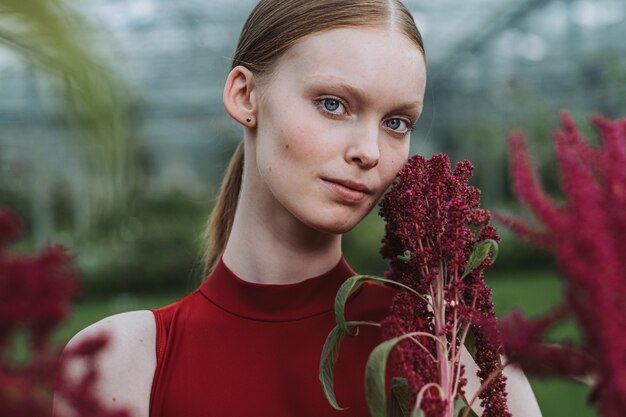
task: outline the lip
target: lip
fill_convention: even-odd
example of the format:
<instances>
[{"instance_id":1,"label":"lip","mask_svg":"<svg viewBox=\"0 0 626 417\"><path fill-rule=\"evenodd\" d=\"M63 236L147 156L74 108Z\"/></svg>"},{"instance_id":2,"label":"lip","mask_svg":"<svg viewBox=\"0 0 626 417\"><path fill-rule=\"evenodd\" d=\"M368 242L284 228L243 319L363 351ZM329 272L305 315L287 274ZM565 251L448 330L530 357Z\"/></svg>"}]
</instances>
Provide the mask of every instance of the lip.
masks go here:
<instances>
[{"instance_id":1,"label":"lip","mask_svg":"<svg viewBox=\"0 0 626 417\"><path fill-rule=\"evenodd\" d=\"M371 190L363 184L349 180L342 180L322 178L323 180L335 194L337 196L342 200L348 202L357 203L361 201L369 194L371 194Z\"/></svg>"}]
</instances>

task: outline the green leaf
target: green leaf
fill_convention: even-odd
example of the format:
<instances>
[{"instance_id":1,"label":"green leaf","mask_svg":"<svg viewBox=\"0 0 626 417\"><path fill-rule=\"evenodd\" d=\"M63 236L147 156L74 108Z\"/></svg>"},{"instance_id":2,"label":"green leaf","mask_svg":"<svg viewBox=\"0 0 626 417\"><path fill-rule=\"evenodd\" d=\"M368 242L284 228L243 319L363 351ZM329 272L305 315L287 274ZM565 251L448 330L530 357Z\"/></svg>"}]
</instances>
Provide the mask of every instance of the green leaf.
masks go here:
<instances>
[{"instance_id":1,"label":"green leaf","mask_svg":"<svg viewBox=\"0 0 626 417\"><path fill-rule=\"evenodd\" d=\"M387 417L408 417L410 394L408 387L408 383L405 378L393 377L391 383L390 395L387 401Z\"/></svg>"},{"instance_id":2,"label":"green leaf","mask_svg":"<svg viewBox=\"0 0 626 417\"><path fill-rule=\"evenodd\" d=\"M386 371L386 364L389 354L395 345L413 334L409 333L383 342L374 348L370 355L366 366L365 377L365 388L366 396L371 417L386 417L385 379Z\"/></svg>"},{"instance_id":3,"label":"green leaf","mask_svg":"<svg viewBox=\"0 0 626 417\"><path fill-rule=\"evenodd\" d=\"M462 417L468 407L469 406L463 406L465 407L461 408L458 414L455 415L458 417ZM474 410L470 408L469 413L468 411L467 417L478 417L478 416L474 411Z\"/></svg>"},{"instance_id":4,"label":"green leaf","mask_svg":"<svg viewBox=\"0 0 626 417\"><path fill-rule=\"evenodd\" d=\"M477 347L476 346L475 335L471 328L468 331L464 344L469 353L474 360L476 360Z\"/></svg>"},{"instance_id":5,"label":"green leaf","mask_svg":"<svg viewBox=\"0 0 626 417\"><path fill-rule=\"evenodd\" d=\"M463 414L462 413L466 406L467 405L465 400L459 395L458 395L454 403L454 410L453 415L457 417L458 417ZM462 412L461 413L461 414L458 413Z\"/></svg>"},{"instance_id":6,"label":"green leaf","mask_svg":"<svg viewBox=\"0 0 626 417\"><path fill-rule=\"evenodd\" d=\"M345 305L350 295L355 291L364 283L367 281L372 281L382 283L385 281L378 277L366 275L358 275L350 278L345 281L337 292L335 300L335 315L337 324L342 331L351 336L356 336L357 333L354 334L349 331L345 318Z\"/></svg>"},{"instance_id":7,"label":"green leaf","mask_svg":"<svg viewBox=\"0 0 626 417\"><path fill-rule=\"evenodd\" d=\"M462 280L464 278L475 269L482 264L482 263L487 257L491 251L493 251L492 260L493 262L497 258L498 250L498 244L495 240L489 239L484 241L477 244L474 248L469 258L467 263L466 268L461 278Z\"/></svg>"},{"instance_id":8,"label":"green leaf","mask_svg":"<svg viewBox=\"0 0 626 417\"><path fill-rule=\"evenodd\" d=\"M457 417L462 417L468 407L467 402L464 397L458 396L455 402L454 407L454 411L453 415ZM471 409L470 409L468 413L468 417L478 417L476 413Z\"/></svg>"},{"instance_id":9,"label":"green leaf","mask_svg":"<svg viewBox=\"0 0 626 417\"><path fill-rule=\"evenodd\" d=\"M414 408L411 413L410 417L424 417L424 412L422 409L418 408Z\"/></svg>"},{"instance_id":10,"label":"green leaf","mask_svg":"<svg viewBox=\"0 0 626 417\"><path fill-rule=\"evenodd\" d=\"M407 250L402 254L404 255L397 255L397 259L406 263L407 263L411 260L412 254L412 252L408 250Z\"/></svg>"},{"instance_id":11,"label":"green leaf","mask_svg":"<svg viewBox=\"0 0 626 417\"><path fill-rule=\"evenodd\" d=\"M323 348L320 360L319 377L325 395L330 404L337 410L345 410L338 405L334 392L334 366L338 357L342 341L347 333L337 325L333 329L328 335ZM379 325L375 322L354 321L345 323L346 327L349 328L361 325ZM355 334L358 334L358 327Z\"/></svg>"}]
</instances>

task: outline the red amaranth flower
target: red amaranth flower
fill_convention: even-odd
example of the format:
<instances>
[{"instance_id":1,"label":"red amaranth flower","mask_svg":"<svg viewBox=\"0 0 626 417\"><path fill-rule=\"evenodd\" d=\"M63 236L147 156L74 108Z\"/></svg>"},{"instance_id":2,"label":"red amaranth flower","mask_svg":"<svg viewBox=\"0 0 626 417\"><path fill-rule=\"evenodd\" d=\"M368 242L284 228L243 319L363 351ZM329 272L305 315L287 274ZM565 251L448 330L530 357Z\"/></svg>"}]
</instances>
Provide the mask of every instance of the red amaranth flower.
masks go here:
<instances>
[{"instance_id":1,"label":"red amaranth flower","mask_svg":"<svg viewBox=\"0 0 626 417\"><path fill-rule=\"evenodd\" d=\"M72 416L88 417L128 417L129 413L123 410L108 410L98 399L94 390L97 377L95 364L96 356L106 345L106 335L97 336L89 339L79 346L66 352L61 359L57 348L51 346L50 336L68 316L71 300L77 294L79 287L77 277L71 265L71 259L65 249L59 246L48 247L35 254L12 255L6 249L6 245L18 237L20 230L19 222L11 211L0 206L0 416L22 417L67 417L57 413L53 416L51 398L53 392L71 406ZM30 355L25 362L15 363L10 357L9 346L18 331L26 334L29 347ZM68 362L79 357L87 366L88 372L77 380L68 378Z\"/></svg>"},{"instance_id":2,"label":"red amaranth flower","mask_svg":"<svg viewBox=\"0 0 626 417\"><path fill-rule=\"evenodd\" d=\"M43 349L52 330L65 320L69 311L69 302L78 290L77 284L69 267L68 256L61 247L51 247L34 256L15 256L10 259L6 258L0 264L0 326L5 332L22 327L28 329L32 338L33 347L38 351Z\"/></svg>"},{"instance_id":3,"label":"red amaranth flower","mask_svg":"<svg viewBox=\"0 0 626 417\"><path fill-rule=\"evenodd\" d=\"M417 336L416 341L408 340L400 342L394 351L394 362L398 371L403 377L407 378L409 390L414 402L420 389L427 383L438 380L438 370L435 363L436 359L431 352L435 352L434 340L425 336ZM381 323L383 338L387 340L403 334L420 331L434 334L433 316L425 302L401 290L394 297L389 315ZM434 388L426 393L425 398L438 399L438 394ZM415 348L416 344L420 348Z\"/></svg>"},{"instance_id":4,"label":"red amaranth flower","mask_svg":"<svg viewBox=\"0 0 626 417\"><path fill-rule=\"evenodd\" d=\"M571 343L548 343L544 341L548 329L553 326L567 314L568 310L566 306L560 306L538 318L531 320L527 319L520 311L515 310L502 320L500 327L502 338L505 343L505 350L508 360L520 367L527 373L538 376L553 376L557 375L583 378L591 374L595 366L594 360Z\"/></svg>"},{"instance_id":5,"label":"red amaranth flower","mask_svg":"<svg viewBox=\"0 0 626 417\"><path fill-rule=\"evenodd\" d=\"M385 277L412 288L414 292L404 291L395 296L390 315L382 323L383 336L387 339L411 332L420 331L431 335L408 339L398 344L393 353L395 370L408 380L412 403L421 399L420 406L427 417L451 416L454 399L462 394L465 381L460 363L460 350L470 329L474 335L476 343L476 360L479 367L478 375L484 383L492 375L491 383L480 393L485 417L510 417L506 403L505 378L501 373L500 345L488 338L480 323L486 320L493 324L496 320L490 290L484 283L483 271L492 263L487 254L474 265L469 265L468 261L479 243L499 240L495 229L488 225L490 215L488 211L480 208L480 190L467 184L474 168L468 161L460 162L452 172L448 156L436 154L428 160L416 154L400 172L397 180L382 202L380 213L386 223L381 255L391 263Z\"/></svg>"},{"instance_id":6,"label":"red amaranth flower","mask_svg":"<svg viewBox=\"0 0 626 417\"><path fill-rule=\"evenodd\" d=\"M623 240L626 235L626 119L612 121L596 116L592 120L601 133L601 147L597 149L587 144L576 128L569 113L561 112L563 130L553 133L561 188L566 198L564 203L557 204L544 195L533 171L523 139L519 133L510 137L511 170L514 189L521 203L527 207L540 222L541 228L537 231L521 220L504 216L498 216L523 238L554 253L558 267L565 284L565 303L583 331L584 339L581 347L570 346L548 349L540 344L540 332L533 331L535 325L517 313L504 321L502 329L511 357L529 371L533 371L532 362L553 360L551 372L556 374L571 375L587 371L599 379L593 395L603 416L610 417L622 416L626 411L626 291L626 247Z\"/></svg>"}]
</instances>

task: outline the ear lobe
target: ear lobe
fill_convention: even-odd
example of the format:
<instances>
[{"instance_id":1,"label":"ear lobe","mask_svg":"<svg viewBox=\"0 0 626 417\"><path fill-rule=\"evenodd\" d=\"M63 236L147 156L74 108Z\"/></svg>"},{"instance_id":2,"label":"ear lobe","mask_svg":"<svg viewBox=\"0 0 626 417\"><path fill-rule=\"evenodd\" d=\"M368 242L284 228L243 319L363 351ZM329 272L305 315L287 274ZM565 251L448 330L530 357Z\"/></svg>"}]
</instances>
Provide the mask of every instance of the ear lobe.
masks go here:
<instances>
[{"instance_id":1,"label":"ear lobe","mask_svg":"<svg viewBox=\"0 0 626 417\"><path fill-rule=\"evenodd\" d=\"M224 107L230 116L244 126L249 127L254 126L256 122L255 118L257 110L257 104L255 78L252 72L245 67L240 65L232 69L227 78L225 85L223 96Z\"/></svg>"}]
</instances>

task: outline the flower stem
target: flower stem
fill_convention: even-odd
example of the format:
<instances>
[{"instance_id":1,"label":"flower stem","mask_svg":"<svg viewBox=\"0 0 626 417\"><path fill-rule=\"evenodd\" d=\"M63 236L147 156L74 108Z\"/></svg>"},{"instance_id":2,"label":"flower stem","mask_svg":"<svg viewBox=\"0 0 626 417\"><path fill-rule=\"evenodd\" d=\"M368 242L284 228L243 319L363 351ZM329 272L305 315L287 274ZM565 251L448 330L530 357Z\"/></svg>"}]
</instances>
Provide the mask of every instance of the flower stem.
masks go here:
<instances>
[{"instance_id":1,"label":"flower stem","mask_svg":"<svg viewBox=\"0 0 626 417\"><path fill-rule=\"evenodd\" d=\"M440 398L444 398L444 393L442 388L439 384L432 382L431 383L425 384L420 390L417 396L416 400L416 404L415 408L418 409L421 407L421 403L425 394L427 389L434 387L438 389L440 397Z\"/></svg>"},{"instance_id":2,"label":"flower stem","mask_svg":"<svg viewBox=\"0 0 626 417\"><path fill-rule=\"evenodd\" d=\"M455 382L452 394L452 398L456 397L458 389L459 380L461 376L461 360L460 356L461 356L460 352L464 345L470 327L470 323L466 323L465 328L464 327L462 335L460 339L458 359L457 363L457 367L455 373Z\"/></svg>"},{"instance_id":3,"label":"flower stem","mask_svg":"<svg viewBox=\"0 0 626 417\"><path fill-rule=\"evenodd\" d=\"M462 416L463 417L467 417L471 408L473 404L479 396L487 387L503 370L508 364L508 363L501 365L488 376L488 377L482 384L476 392L468 404L468 406Z\"/></svg>"},{"instance_id":4,"label":"flower stem","mask_svg":"<svg viewBox=\"0 0 626 417\"><path fill-rule=\"evenodd\" d=\"M379 277L375 277L377 280L398 286L406 289L419 298L423 301L432 306L432 302L422 295L420 294L412 288L397 281L395 281Z\"/></svg>"},{"instance_id":5,"label":"flower stem","mask_svg":"<svg viewBox=\"0 0 626 417\"><path fill-rule=\"evenodd\" d=\"M437 364L437 360L427 348L418 340L413 337L408 337L413 341L428 354L435 364L436 362Z\"/></svg>"}]
</instances>

